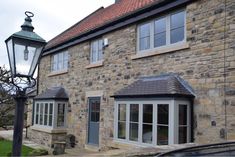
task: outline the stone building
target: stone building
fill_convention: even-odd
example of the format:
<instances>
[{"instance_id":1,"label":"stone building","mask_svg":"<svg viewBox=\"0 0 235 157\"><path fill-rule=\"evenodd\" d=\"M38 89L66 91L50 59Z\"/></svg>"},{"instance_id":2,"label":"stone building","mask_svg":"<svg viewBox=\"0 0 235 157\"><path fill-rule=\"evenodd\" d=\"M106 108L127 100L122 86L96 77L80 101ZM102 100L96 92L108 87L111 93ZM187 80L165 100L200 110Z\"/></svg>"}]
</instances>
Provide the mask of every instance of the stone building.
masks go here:
<instances>
[{"instance_id":1,"label":"stone building","mask_svg":"<svg viewBox=\"0 0 235 157\"><path fill-rule=\"evenodd\" d=\"M34 100L32 111L33 123L30 129L30 138L37 142L50 147L57 141L64 141L66 135L74 135L76 139L76 147L85 147L91 145L100 148L120 144L150 146L167 145L193 142L198 143L210 143L231 140L235 140L235 0L119 0L110 6L100 8L54 38L47 43L39 65L38 95Z\"/></svg>"}]
</instances>

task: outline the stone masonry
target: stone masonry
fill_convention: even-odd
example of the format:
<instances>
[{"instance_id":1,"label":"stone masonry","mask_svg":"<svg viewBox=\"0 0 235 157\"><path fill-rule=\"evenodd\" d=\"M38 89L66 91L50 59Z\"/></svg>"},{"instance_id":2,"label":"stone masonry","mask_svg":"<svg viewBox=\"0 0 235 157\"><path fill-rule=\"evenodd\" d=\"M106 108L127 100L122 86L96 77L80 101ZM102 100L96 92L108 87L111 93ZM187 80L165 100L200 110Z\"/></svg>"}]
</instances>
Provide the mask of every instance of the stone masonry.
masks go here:
<instances>
[{"instance_id":1,"label":"stone masonry","mask_svg":"<svg viewBox=\"0 0 235 157\"><path fill-rule=\"evenodd\" d=\"M39 73L39 93L43 92L47 88L58 86L63 86L69 94L69 111L67 116L68 134L74 134L76 137L77 147L84 147L86 143L87 135L88 112L87 91L103 91L103 96L101 101L100 122L100 147L106 147L113 139L114 99L110 97L117 91L131 83L141 76L146 76L157 75L165 73L177 73L191 85L195 91L196 95L194 102L194 134L195 142L200 143L208 143L224 141L227 137L223 135L223 130L227 128L227 134L228 140L235 140L235 0L226 0L226 8L225 5L225 0L199 0L189 4L186 8L186 35L189 48L148 57L132 60L130 57L136 54L137 24L126 27L103 35L103 38L108 38L109 42L109 46L104 49L104 61L103 66L89 69L85 68L89 63L90 57L90 41L81 43L68 49L69 57L69 64L68 73L53 76L49 76L51 67L49 54L41 59ZM30 131L31 136L36 136L39 143L45 139L46 135L42 132L36 132L33 130Z\"/></svg>"}]
</instances>

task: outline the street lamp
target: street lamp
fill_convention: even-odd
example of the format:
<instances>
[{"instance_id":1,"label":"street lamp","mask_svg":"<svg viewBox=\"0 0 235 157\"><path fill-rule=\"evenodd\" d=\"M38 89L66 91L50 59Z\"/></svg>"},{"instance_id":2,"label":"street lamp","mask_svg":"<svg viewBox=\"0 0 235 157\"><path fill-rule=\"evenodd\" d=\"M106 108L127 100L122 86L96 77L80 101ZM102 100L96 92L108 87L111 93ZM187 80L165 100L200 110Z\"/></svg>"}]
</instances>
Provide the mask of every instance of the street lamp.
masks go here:
<instances>
[{"instance_id":1,"label":"street lamp","mask_svg":"<svg viewBox=\"0 0 235 157\"><path fill-rule=\"evenodd\" d=\"M21 26L22 30L15 33L5 40L7 48L8 55L11 72L12 78L12 82L17 89L14 98L16 102L14 128L13 141L12 156L21 156L22 138L24 118L24 109L25 103L27 99L26 94L26 89L35 87L36 82L33 76L34 72L36 68L43 49L46 43L46 41L34 32L33 33L34 28L31 23L32 22L31 18L35 15L31 12L27 11L25 13L26 16L24 24ZM21 81L24 81L23 85Z\"/></svg>"}]
</instances>

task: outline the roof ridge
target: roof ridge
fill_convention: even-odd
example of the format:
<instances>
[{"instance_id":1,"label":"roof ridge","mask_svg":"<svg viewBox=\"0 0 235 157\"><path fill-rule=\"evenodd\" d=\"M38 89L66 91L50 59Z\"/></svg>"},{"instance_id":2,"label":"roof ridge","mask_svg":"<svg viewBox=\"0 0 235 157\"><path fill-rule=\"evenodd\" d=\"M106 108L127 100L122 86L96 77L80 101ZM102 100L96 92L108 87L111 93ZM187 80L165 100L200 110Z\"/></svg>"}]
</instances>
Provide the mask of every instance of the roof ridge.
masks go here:
<instances>
[{"instance_id":1,"label":"roof ridge","mask_svg":"<svg viewBox=\"0 0 235 157\"><path fill-rule=\"evenodd\" d=\"M85 20L91 16L99 11L104 9L104 7L102 6L100 7L94 11L89 14L89 15L84 17L84 18L73 25L62 32L47 42L48 43L53 40L57 38L64 33L68 31L74 27L78 26L77 25Z\"/></svg>"}]
</instances>

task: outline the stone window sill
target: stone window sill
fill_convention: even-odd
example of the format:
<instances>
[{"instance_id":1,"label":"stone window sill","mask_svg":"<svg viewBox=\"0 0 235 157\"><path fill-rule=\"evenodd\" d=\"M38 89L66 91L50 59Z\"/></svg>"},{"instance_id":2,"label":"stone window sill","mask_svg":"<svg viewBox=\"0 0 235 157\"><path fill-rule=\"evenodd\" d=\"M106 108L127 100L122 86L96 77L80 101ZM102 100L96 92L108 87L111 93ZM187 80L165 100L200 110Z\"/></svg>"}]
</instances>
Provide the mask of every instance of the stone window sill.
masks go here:
<instances>
[{"instance_id":1,"label":"stone window sill","mask_svg":"<svg viewBox=\"0 0 235 157\"><path fill-rule=\"evenodd\" d=\"M156 49L148 50L141 52L140 52L135 55L131 56L132 61L133 60L147 57L157 55L166 53L179 50L185 49L189 48L189 44L186 42L182 43L174 44L173 45L167 46L160 48Z\"/></svg>"},{"instance_id":2,"label":"stone window sill","mask_svg":"<svg viewBox=\"0 0 235 157\"><path fill-rule=\"evenodd\" d=\"M65 70L57 71L52 72L46 76L50 77L53 76L60 75L68 73L68 69Z\"/></svg>"},{"instance_id":3,"label":"stone window sill","mask_svg":"<svg viewBox=\"0 0 235 157\"><path fill-rule=\"evenodd\" d=\"M87 69L99 67L103 66L103 60L93 63L91 63L87 66L85 68Z\"/></svg>"},{"instance_id":4,"label":"stone window sill","mask_svg":"<svg viewBox=\"0 0 235 157\"><path fill-rule=\"evenodd\" d=\"M67 133L67 129L65 128L52 128L40 126L31 126L30 128L33 130L44 132L49 133Z\"/></svg>"}]
</instances>

